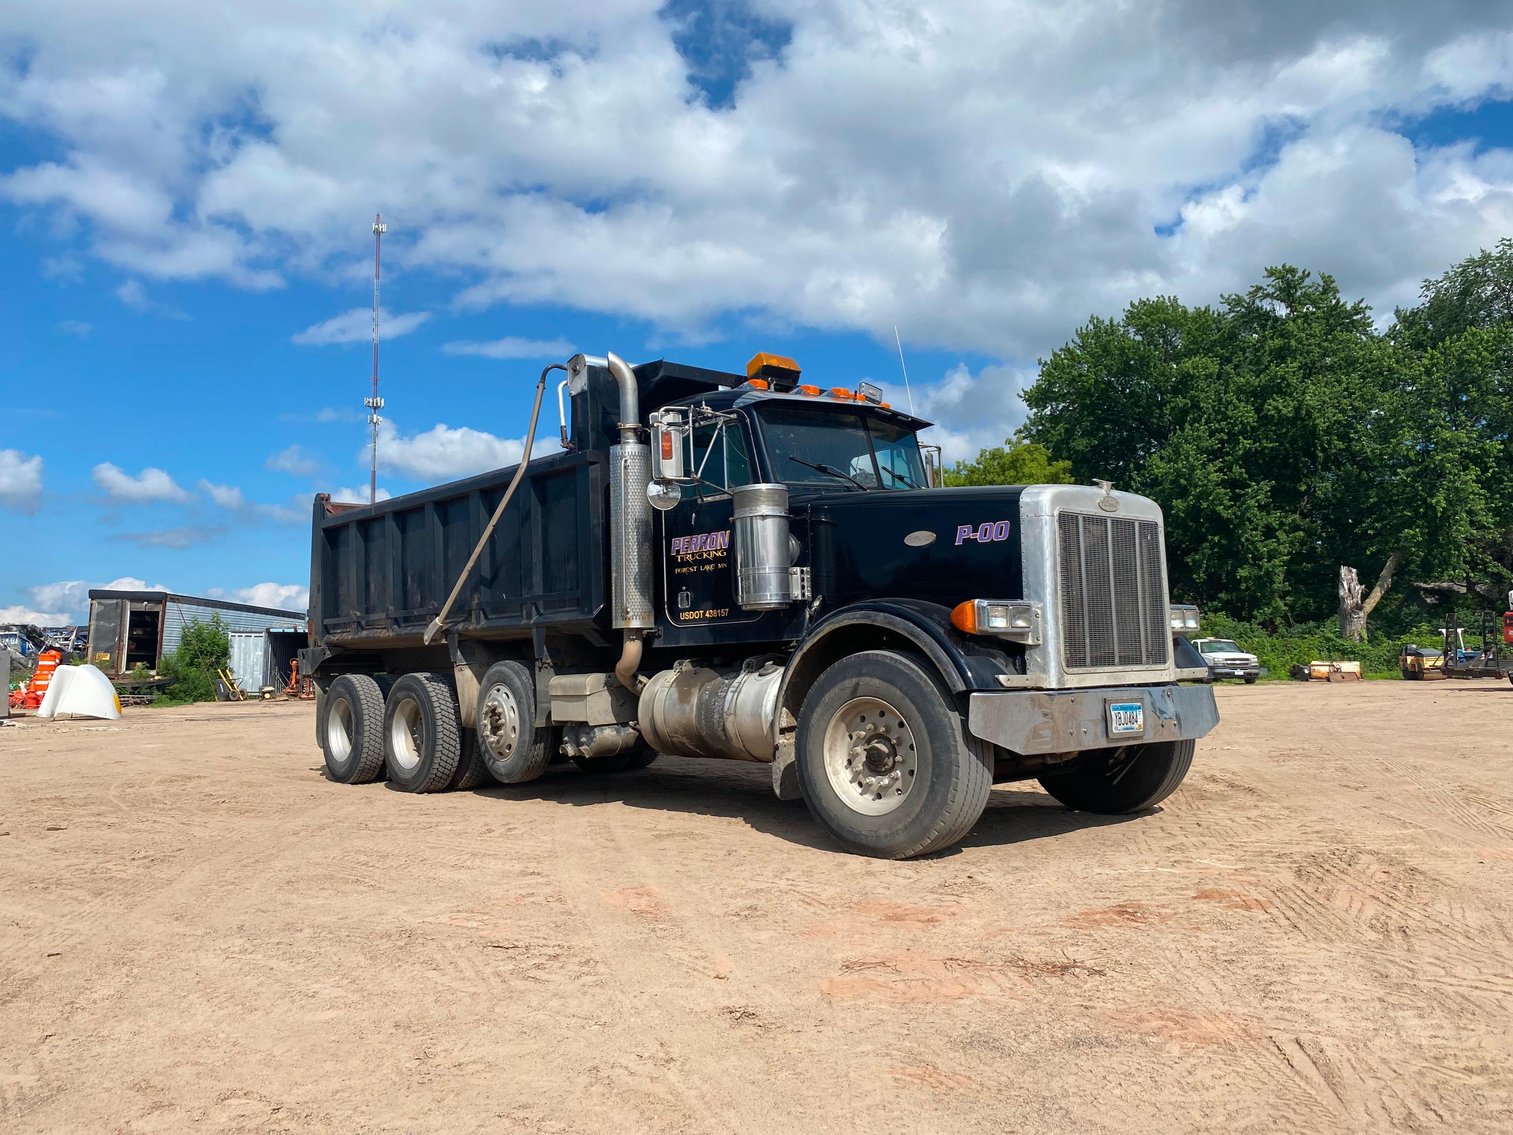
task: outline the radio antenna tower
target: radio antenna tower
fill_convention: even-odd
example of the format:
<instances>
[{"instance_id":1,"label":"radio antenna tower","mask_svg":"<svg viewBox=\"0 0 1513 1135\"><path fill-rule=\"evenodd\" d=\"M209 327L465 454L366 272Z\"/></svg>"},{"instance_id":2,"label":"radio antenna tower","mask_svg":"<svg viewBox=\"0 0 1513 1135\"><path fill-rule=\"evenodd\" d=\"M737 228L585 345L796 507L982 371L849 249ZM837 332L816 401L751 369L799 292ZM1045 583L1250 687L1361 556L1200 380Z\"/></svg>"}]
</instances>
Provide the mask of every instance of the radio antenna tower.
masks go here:
<instances>
[{"instance_id":1,"label":"radio antenna tower","mask_svg":"<svg viewBox=\"0 0 1513 1135\"><path fill-rule=\"evenodd\" d=\"M381 218L381 214L376 214L371 228L374 238L374 273L372 327L372 395L363 401L369 412L368 421L371 432L370 473L370 506L376 503L376 478L379 425L382 420L379 412L384 406L384 401L379 394L379 332L381 253L381 240L387 229Z\"/></svg>"}]
</instances>

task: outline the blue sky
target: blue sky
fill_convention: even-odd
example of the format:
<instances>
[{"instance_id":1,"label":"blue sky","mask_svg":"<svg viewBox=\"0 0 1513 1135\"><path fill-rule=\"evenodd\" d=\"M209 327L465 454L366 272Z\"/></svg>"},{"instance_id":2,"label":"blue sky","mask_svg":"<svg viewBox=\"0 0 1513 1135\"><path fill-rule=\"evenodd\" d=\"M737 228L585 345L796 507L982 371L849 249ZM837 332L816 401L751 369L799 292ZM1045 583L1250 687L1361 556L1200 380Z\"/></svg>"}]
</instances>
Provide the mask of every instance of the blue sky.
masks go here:
<instances>
[{"instance_id":1,"label":"blue sky","mask_svg":"<svg viewBox=\"0 0 1513 1135\"><path fill-rule=\"evenodd\" d=\"M103 2L26 9L0 29L0 231L7 237L0 314L0 618L82 616L87 587L122 581L299 606L305 595L311 494L364 487L372 213L385 212L383 392L388 404L379 484L395 494L506 462L517 452L536 372L575 350L739 369L757 349L788 353L823 384L881 381L903 403L893 327L903 336L916 401L952 457L1001 441L1023 418L1019 394L1036 363L1087 319L1154 292L1206 303L1285 260L1330 273L1383 314L1412 301L1421 280L1513 231L1513 23L1500 4L1441 4L1426 12L1279 3L1265 16L1215 12L1191 0L1144 5L956 4L560 0L551 4L241 4L147 0L128 11Z\"/></svg>"}]
</instances>

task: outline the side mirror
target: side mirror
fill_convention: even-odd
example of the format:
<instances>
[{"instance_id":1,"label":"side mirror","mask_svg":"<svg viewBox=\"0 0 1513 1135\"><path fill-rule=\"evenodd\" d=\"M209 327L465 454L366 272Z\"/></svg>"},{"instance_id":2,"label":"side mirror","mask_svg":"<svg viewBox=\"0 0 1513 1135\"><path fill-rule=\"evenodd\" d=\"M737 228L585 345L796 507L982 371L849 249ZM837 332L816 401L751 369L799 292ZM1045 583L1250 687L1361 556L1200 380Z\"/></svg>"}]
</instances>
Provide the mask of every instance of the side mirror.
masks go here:
<instances>
[{"instance_id":1,"label":"side mirror","mask_svg":"<svg viewBox=\"0 0 1513 1135\"><path fill-rule=\"evenodd\" d=\"M927 483L931 488L940 488L943 482L942 469L942 454L941 447L937 445L920 445L920 452L925 471Z\"/></svg>"},{"instance_id":2,"label":"side mirror","mask_svg":"<svg viewBox=\"0 0 1513 1135\"><path fill-rule=\"evenodd\" d=\"M646 493L648 501L653 508L658 511L668 511L676 507L681 501L683 495L681 485L675 481L654 480L648 483Z\"/></svg>"}]
</instances>

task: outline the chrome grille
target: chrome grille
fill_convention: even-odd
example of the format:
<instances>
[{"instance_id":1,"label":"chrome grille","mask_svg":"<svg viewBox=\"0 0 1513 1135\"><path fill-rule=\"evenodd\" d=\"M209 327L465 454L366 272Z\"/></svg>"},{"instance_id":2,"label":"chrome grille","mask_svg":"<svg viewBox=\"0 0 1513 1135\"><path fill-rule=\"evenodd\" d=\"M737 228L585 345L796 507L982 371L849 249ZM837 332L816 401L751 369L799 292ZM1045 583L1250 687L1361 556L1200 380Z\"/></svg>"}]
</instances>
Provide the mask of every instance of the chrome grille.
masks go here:
<instances>
[{"instance_id":1,"label":"chrome grille","mask_svg":"<svg viewBox=\"0 0 1513 1135\"><path fill-rule=\"evenodd\" d=\"M1169 614L1165 595L1163 549L1160 525L1154 521L1064 512L1058 517L1060 603L1064 639L1063 662L1068 669L1105 669L1166 665L1170 657Z\"/></svg>"}]
</instances>

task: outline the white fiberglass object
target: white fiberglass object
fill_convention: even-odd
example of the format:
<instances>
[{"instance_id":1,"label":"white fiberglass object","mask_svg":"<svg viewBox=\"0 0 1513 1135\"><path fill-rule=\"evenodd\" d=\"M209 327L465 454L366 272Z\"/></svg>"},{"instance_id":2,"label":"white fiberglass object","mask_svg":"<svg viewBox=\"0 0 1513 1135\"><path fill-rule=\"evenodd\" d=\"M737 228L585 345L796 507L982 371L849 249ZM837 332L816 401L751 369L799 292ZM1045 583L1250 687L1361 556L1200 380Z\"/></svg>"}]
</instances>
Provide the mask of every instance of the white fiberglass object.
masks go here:
<instances>
[{"instance_id":1,"label":"white fiberglass object","mask_svg":"<svg viewBox=\"0 0 1513 1135\"><path fill-rule=\"evenodd\" d=\"M107 719L119 719L122 715L120 703L114 687L104 673L93 665L78 666L60 666L55 670L37 713L38 717L74 716Z\"/></svg>"}]
</instances>

